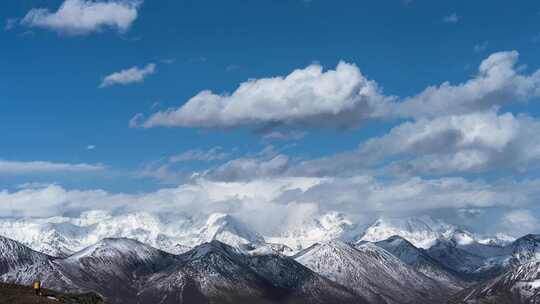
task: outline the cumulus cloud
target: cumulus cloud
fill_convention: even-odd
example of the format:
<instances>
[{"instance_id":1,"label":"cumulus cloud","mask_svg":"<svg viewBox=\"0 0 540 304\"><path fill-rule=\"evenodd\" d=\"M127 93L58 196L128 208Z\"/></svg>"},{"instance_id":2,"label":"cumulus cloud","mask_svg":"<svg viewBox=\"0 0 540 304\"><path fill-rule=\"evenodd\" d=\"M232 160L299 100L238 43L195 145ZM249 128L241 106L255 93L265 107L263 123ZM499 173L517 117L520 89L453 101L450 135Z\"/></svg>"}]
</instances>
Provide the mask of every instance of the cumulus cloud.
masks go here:
<instances>
[{"instance_id":1,"label":"cumulus cloud","mask_svg":"<svg viewBox=\"0 0 540 304\"><path fill-rule=\"evenodd\" d=\"M149 63L145 68L134 67L116 72L104 77L99 87L103 88L115 85L125 85L135 83L139 83L144 81L146 77L154 73L156 69L156 65L153 63Z\"/></svg>"},{"instance_id":2,"label":"cumulus cloud","mask_svg":"<svg viewBox=\"0 0 540 304\"><path fill-rule=\"evenodd\" d=\"M304 69L295 70L287 76L250 80L241 84L237 90L230 94L216 94L210 91L202 91L179 108L155 113L142 123L143 127L148 128L160 126L173 127L201 127L205 128L232 127L254 124L286 124L344 128L356 126L366 119L380 115L391 98L382 95L376 83L367 79L355 65L340 62L334 70L324 71L320 65L313 64Z\"/></svg>"},{"instance_id":3,"label":"cumulus cloud","mask_svg":"<svg viewBox=\"0 0 540 304\"><path fill-rule=\"evenodd\" d=\"M279 77L250 80L241 84L237 90L230 94L216 94L210 91L202 91L179 108L155 113L145 120L143 114L138 114L131 120L130 125L148 128L161 126L174 127L226 128L253 125L269 130L281 125L295 125L325 128L349 128L359 126L362 122L373 119L406 118L421 119L483 111L540 96L540 70L525 75L516 65L520 54L515 51L494 53L481 62L476 76L465 82L455 85L445 82L437 86L431 86L414 96L401 99L384 95L376 82L365 77L355 65L342 62L333 70L324 71L320 65L314 64L304 69L296 70L284 77Z\"/></svg>"},{"instance_id":4,"label":"cumulus cloud","mask_svg":"<svg viewBox=\"0 0 540 304\"><path fill-rule=\"evenodd\" d=\"M297 174L323 176L341 174L354 174L370 169L384 168L378 173L405 173L413 175L420 174L442 174L472 172L482 172L494 170L510 170L516 172L522 172L536 168L540 157L540 140L537 135L540 131L540 121L525 115L516 116L510 113L499 114L493 110L463 115L451 115L402 123L383 136L370 139L360 145L358 149L318 159L305 161L292 170Z\"/></svg>"},{"instance_id":5,"label":"cumulus cloud","mask_svg":"<svg viewBox=\"0 0 540 304\"><path fill-rule=\"evenodd\" d=\"M11 175L41 173L66 172L88 172L97 171L105 169L104 165L96 164L98 165L81 163L79 164L58 163L43 161L32 161L28 162L0 160L0 174Z\"/></svg>"},{"instance_id":6,"label":"cumulus cloud","mask_svg":"<svg viewBox=\"0 0 540 304\"><path fill-rule=\"evenodd\" d=\"M494 111L490 112L441 117L431 120L424 119L410 123L405 123L393 129L386 136L369 140L360 148L359 153L366 159L373 155L381 160L390 156L404 156L406 160L406 166L421 172L438 172L442 173L470 171L479 171L491 169L510 169L525 170L530 163L540 159L540 142L534 134L540 133L540 122L527 116L522 115L517 117L510 113L499 115Z\"/></svg>"},{"instance_id":7,"label":"cumulus cloud","mask_svg":"<svg viewBox=\"0 0 540 304\"><path fill-rule=\"evenodd\" d=\"M61 5L56 12L52 12L48 9L44 8L35 8L29 11L20 23L28 26L44 28L71 35L84 35L94 32L98 32L108 28L116 30L120 32L126 32L137 18L138 11L141 1L130 1L126 0L106 1L65 0Z\"/></svg>"},{"instance_id":8,"label":"cumulus cloud","mask_svg":"<svg viewBox=\"0 0 540 304\"><path fill-rule=\"evenodd\" d=\"M404 99L401 103L397 103L393 109L393 115L406 118L411 117L417 118L469 113L475 111L484 111L496 106L501 106L518 101L525 101L540 95L540 69L529 75L521 74L516 66L520 54L515 51L493 53L479 65L477 76L463 83L455 85L446 82L438 86L430 86L416 96Z\"/></svg>"}]
</instances>

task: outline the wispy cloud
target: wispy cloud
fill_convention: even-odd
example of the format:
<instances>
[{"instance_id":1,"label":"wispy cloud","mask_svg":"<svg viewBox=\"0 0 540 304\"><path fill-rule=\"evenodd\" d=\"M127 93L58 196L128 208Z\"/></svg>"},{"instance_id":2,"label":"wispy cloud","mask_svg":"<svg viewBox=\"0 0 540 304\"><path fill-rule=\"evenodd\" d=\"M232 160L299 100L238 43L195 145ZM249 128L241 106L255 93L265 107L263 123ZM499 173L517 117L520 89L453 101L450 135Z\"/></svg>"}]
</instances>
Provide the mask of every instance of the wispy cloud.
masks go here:
<instances>
[{"instance_id":1,"label":"wispy cloud","mask_svg":"<svg viewBox=\"0 0 540 304\"><path fill-rule=\"evenodd\" d=\"M198 149L185 151L186 152L169 157L169 161L173 163L177 162L192 161L209 161L222 160L229 157L231 153L223 151L223 147L214 147L208 150L202 150Z\"/></svg>"},{"instance_id":2,"label":"wispy cloud","mask_svg":"<svg viewBox=\"0 0 540 304\"><path fill-rule=\"evenodd\" d=\"M17 18L9 18L5 20L7 21L6 22L4 28L5 31L9 31L13 29L16 25L18 20Z\"/></svg>"},{"instance_id":3,"label":"wispy cloud","mask_svg":"<svg viewBox=\"0 0 540 304\"><path fill-rule=\"evenodd\" d=\"M488 46L488 41L485 41L474 45L473 50L474 52L479 53L480 53L486 50Z\"/></svg>"},{"instance_id":4,"label":"wispy cloud","mask_svg":"<svg viewBox=\"0 0 540 304\"><path fill-rule=\"evenodd\" d=\"M540 41L540 33L539 33L535 35L534 35L531 40L533 43L539 43Z\"/></svg>"},{"instance_id":5,"label":"wispy cloud","mask_svg":"<svg viewBox=\"0 0 540 304\"><path fill-rule=\"evenodd\" d=\"M164 58L166 59L161 59L160 62L166 64L172 64L176 62L176 58Z\"/></svg>"},{"instance_id":6,"label":"wispy cloud","mask_svg":"<svg viewBox=\"0 0 540 304\"><path fill-rule=\"evenodd\" d=\"M299 140L305 137L306 133L307 132L295 131L272 131L268 133L266 133L261 137L265 140L278 140L282 141Z\"/></svg>"},{"instance_id":7,"label":"wispy cloud","mask_svg":"<svg viewBox=\"0 0 540 304\"><path fill-rule=\"evenodd\" d=\"M21 22L23 25L48 29L61 33L72 35L84 35L94 32L98 32L108 28L114 29L120 32L126 32L131 26L138 16L138 8L142 1L127 1L129 0L105 1L65 0L56 12L52 12L46 8L34 8L28 12Z\"/></svg>"},{"instance_id":8,"label":"wispy cloud","mask_svg":"<svg viewBox=\"0 0 540 304\"><path fill-rule=\"evenodd\" d=\"M234 71L240 69L240 66L236 64L231 64L226 67L226 71L229 72Z\"/></svg>"},{"instance_id":9,"label":"wispy cloud","mask_svg":"<svg viewBox=\"0 0 540 304\"><path fill-rule=\"evenodd\" d=\"M448 23L457 23L460 19L460 17L455 13L453 13L451 14L442 18L443 22Z\"/></svg>"},{"instance_id":10,"label":"wispy cloud","mask_svg":"<svg viewBox=\"0 0 540 304\"><path fill-rule=\"evenodd\" d=\"M59 163L44 161L31 161L27 162L19 161L12 161L0 160L0 174L9 175L31 174L38 173L68 172L90 172L104 170L104 166L100 164L92 164L80 163L76 164L64 163Z\"/></svg>"},{"instance_id":11,"label":"wispy cloud","mask_svg":"<svg viewBox=\"0 0 540 304\"><path fill-rule=\"evenodd\" d=\"M149 63L145 68L134 67L116 72L104 77L99 87L103 88L115 85L124 85L143 82L147 76L154 73L156 69L156 65L153 63Z\"/></svg>"}]
</instances>

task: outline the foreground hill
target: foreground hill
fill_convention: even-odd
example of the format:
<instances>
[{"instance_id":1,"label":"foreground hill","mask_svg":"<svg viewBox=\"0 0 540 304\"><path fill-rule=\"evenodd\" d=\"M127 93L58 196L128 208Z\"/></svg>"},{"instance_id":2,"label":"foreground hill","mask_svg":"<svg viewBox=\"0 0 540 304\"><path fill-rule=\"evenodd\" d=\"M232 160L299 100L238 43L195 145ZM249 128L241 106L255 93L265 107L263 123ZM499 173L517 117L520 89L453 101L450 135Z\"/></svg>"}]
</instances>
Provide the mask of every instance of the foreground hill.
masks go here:
<instances>
[{"instance_id":1,"label":"foreground hill","mask_svg":"<svg viewBox=\"0 0 540 304\"><path fill-rule=\"evenodd\" d=\"M104 304L103 300L97 295L93 293L79 294L67 294L49 290L43 290L43 296L36 296L33 289L28 286L0 283L0 303L21 304L54 304L62 303L71 304Z\"/></svg>"}]
</instances>

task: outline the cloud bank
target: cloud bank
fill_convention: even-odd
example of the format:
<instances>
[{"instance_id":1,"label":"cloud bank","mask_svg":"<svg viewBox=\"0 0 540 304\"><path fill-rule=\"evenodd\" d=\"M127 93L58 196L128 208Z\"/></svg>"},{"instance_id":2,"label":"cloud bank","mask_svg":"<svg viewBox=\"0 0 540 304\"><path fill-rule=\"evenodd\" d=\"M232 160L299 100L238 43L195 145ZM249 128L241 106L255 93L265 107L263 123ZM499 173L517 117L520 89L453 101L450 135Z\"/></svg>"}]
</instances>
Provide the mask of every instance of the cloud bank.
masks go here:
<instances>
[{"instance_id":1,"label":"cloud bank","mask_svg":"<svg viewBox=\"0 0 540 304\"><path fill-rule=\"evenodd\" d=\"M28 187L11 192L5 190L0 192L0 216L43 217L71 214L72 215L91 210L105 210L120 214L139 211L184 216L222 212L232 214L259 228L274 231L294 227L281 227L284 222L299 223L311 220L315 217L333 212L342 212L350 218L367 218L381 213L394 214L420 213L436 209L450 208L454 210L497 207L525 209L540 197L540 181L507 182L493 185L480 181L471 181L461 178L444 178L429 180L418 178L389 181L379 180L372 177L359 175L347 178L276 178L256 179L246 182L222 182L210 181L203 178L176 187L161 189L157 191L137 194L111 193L101 190L67 190L57 185L41 186L37 188ZM516 214L508 217L507 221L514 221L524 215ZM265 214L265 220L255 215Z\"/></svg>"}]
</instances>

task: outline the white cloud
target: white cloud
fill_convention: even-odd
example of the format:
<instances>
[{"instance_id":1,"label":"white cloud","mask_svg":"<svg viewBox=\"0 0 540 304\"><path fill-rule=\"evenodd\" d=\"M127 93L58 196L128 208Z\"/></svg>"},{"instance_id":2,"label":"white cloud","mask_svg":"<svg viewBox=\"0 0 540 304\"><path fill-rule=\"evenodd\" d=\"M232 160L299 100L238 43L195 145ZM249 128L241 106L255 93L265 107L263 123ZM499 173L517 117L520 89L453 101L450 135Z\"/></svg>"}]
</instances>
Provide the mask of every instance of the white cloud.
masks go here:
<instances>
[{"instance_id":1,"label":"white cloud","mask_svg":"<svg viewBox=\"0 0 540 304\"><path fill-rule=\"evenodd\" d=\"M490 109L495 106L500 106L518 101L525 101L540 95L540 69L529 75L523 75L515 68L519 55L515 50L508 52L500 52L492 54L480 64L477 76L463 83L454 86L447 82L437 86L432 86L427 88L418 95L405 99L400 103L396 103L392 115L400 117L416 117L414 118L445 116L445 115L469 113L475 111L482 111Z\"/></svg>"},{"instance_id":2,"label":"white cloud","mask_svg":"<svg viewBox=\"0 0 540 304\"><path fill-rule=\"evenodd\" d=\"M96 146L94 145L89 145L85 148L88 150L92 150L96 149Z\"/></svg>"},{"instance_id":3,"label":"white cloud","mask_svg":"<svg viewBox=\"0 0 540 304\"><path fill-rule=\"evenodd\" d=\"M110 1L65 0L56 12L52 12L45 8L31 9L21 21L22 24L32 27L40 27L72 35L82 35L101 31L106 28L114 29L120 32L124 32L128 30L136 19L138 14L137 10L141 2L124 0Z\"/></svg>"},{"instance_id":4,"label":"white cloud","mask_svg":"<svg viewBox=\"0 0 540 304\"><path fill-rule=\"evenodd\" d=\"M60 215L67 213L74 213L91 210L108 210L116 212L122 212L145 211L157 213L186 214L209 213L218 211L234 213L243 210L247 211L255 209L261 210L269 204L284 191L295 189L305 190L319 181L315 179L297 178L265 181L263 180L239 183L210 182L202 179L189 184L183 184L173 188L167 188L152 192L136 194L112 193L102 190L67 190L58 185L40 186L36 188L25 188L12 192L6 190L0 191L0 216L35 216L42 217Z\"/></svg>"},{"instance_id":5,"label":"white cloud","mask_svg":"<svg viewBox=\"0 0 540 304\"><path fill-rule=\"evenodd\" d=\"M403 155L407 157L406 165L422 172L443 172L470 171L505 168L516 169L527 167L529 162L540 159L540 141L533 135L540 132L540 122L526 116L516 117L510 113L499 115L493 111L485 113L441 117L431 120L420 120L413 123L405 123L391 130L389 134L379 138L369 140L360 149L360 154L367 158L371 155L375 155L382 160L390 156Z\"/></svg>"},{"instance_id":6,"label":"white cloud","mask_svg":"<svg viewBox=\"0 0 540 304\"><path fill-rule=\"evenodd\" d=\"M398 173L417 174L443 174L465 172L478 172L494 170L508 170L518 172L536 169L540 158L540 139L536 134L540 134L540 121L524 115L516 116L510 113L499 115L494 110L463 115L453 115L402 123L383 136L369 139L356 150L342 153L319 159L305 161L291 170L295 174L323 176L341 174L353 174L371 169L380 170L377 174L394 174Z\"/></svg>"},{"instance_id":7,"label":"white cloud","mask_svg":"<svg viewBox=\"0 0 540 304\"><path fill-rule=\"evenodd\" d=\"M334 127L343 128L355 126L367 119L379 115L390 99L382 95L376 83L365 78L357 67L351 64L340 62L335 70L324 71L320 65L313 64L304 69L295 70L286 77L278 77L250 80L241 84L238 89L231 94L216 95L210 91L202 91L178 109L173 109L153 114L141 125L147 128L160 126L199 127L211 128L216 127L233 127L252 124L293 124L308 125L318 127Z\"/></svg>"},{"instance_id":8,"label":"white cloud","mask_svg":"<svg viewBox=\"0 0 540 304\"><path fill-rule=\"evenodd\" d=\"M116 72L104 77L99 87L103 88L115 85L124 85L143 82L147 76L152 74L156 71L156 66L153 62L144 67L145 68L134 67Z\"/></svg>"},{"instance_id":9,"label":"white cloud","mask_svg":"<svg viewBox=\"0 0 540 304\"><path fill-rule=\"evenodd\" d=\"M64 172L89 172L103 170L106 168L102 165L98 164L99 165L81 163L79 164L57 163L44 161L32 161L28 162L0 160L0 174L11 175L41 173Z\"/></svg>"},{"instance_id":10,"label":"white cloud","mask_svg":"<svg viewBox=\"0 0 540 304\"><path fill-rule=\"evenodd\" d=\"M527 206L534 203L539 198L540 192L535 187L539 186L539 181L530 181L521 183L511 182L506 182L495 184L488 184L482 181L472 181L462 178L423 179L418 177L400 179L378 180L370 176L355 176L343 178L326 178L304 192L286 193L281 197L287 201L318 203L322 211L329 210L354 213L381 211L386 213L417 212L448 208L453 209Z\"/></svg>"},{"instance_id":11,"label":"white cloud","mask_svg":"<svg viewBox=\"0 0 540 304\"><path fill-rule=\"evenodd\" d=\"M540 230L540 223L535 215L530 210L522 209L515 210L505 213L502 217L500 227L501 231L508 231L516 237L519 237L525 234L534 232Z\"/></svg>"},{"instance_id":12,"label":"white cloud","mask_svg":"<svg viewBox=\"0 0 540 304\"><path fill-rule=\"evenodd\" d=\"M418 178L398 180L378 180L369 176L356 176L347 178L264 178L238 182L221 182L211 181L201 178L189 183L152 192L132 194L120 193L111 193L101 190L68 190L58 185L40 186L33 189L31 185L15 191L0 191L0 216L30 216L43 217L77 213L92 210L106 210L116 213L132 212L137 211L175 215L193 216L215 212L223 212L232 214L246 220L265 222L261 226L268 230L279 230L284 223L301 223L303 219L320 215L335 211L344 213L353 218L366 216L377 213L402 214L413 212L420 213L436 209L479 209L495 207L524 208L535 203L540 196L540 181L512 182L508 181L497 184L490 184L480 181L471 181L461 178L446 178L429 180ZM265 219L253 216L263 214Z\"/></svg>"},{"instance_id":13,"label":"white cloud","mask_svg":"<svg viewBox=\"0 0 540 304\"><path fill-rule=\"evenodd\" d=\"M459 16L455 13L453 13L447 16L443 17L443 22L448 23L456 23L460 20Z\"/></svg>"},{"instance_id":14,"label":"white cloud","mask_svg":"<svg viewBox=\"0 0 540 304\"><path fill-rule=\"evenodd\" d=\"M185 151L186 152L169 157L169 161L173 163L177 162L192 161L209 161L222 160L230 156L232 153L224 152L221 147L214 147L208 150L202 150L198 149Z\"/></svg>"},{"instance_id":15,"label":"white cloud","mask_svg":"<svg viewBox=\"0 0 540 304\"><path fill-rule=\"evenodd\" d=\"M408 118L421 119L483 111L516 102L529 100L540 95L540 69L528 75L515 66L520 55L515 51L493 53L480 64L477 75L468 81L455 85L445 82L438 86L430 86L417 95L399 100L395 97L383 95L376 82L365 78L355 65L341 62L335 70L324 71L320 65L314 64L304 69L297 70L285 77L279 77L250 80L241 84L238 89L231 94L215 94L210 91L202 91L177 109L171 109L155 113L145 120L143 114L138 114L131 120L130 125L148 128L161 126L172 127L182 127L225 128L246 125L258 125L268 129L281 125L297 125L320 128L344 128L355 127L369 119Z\"/></svg>"}]
</instances>

